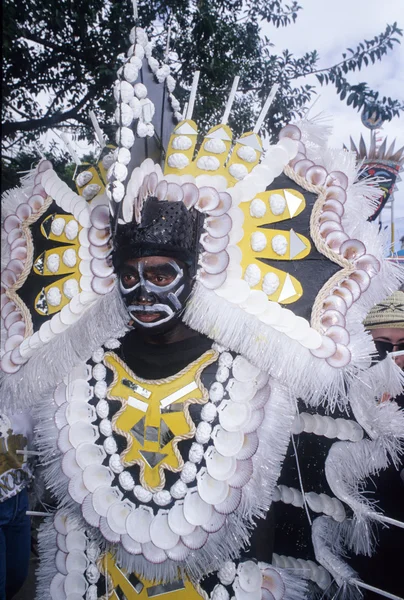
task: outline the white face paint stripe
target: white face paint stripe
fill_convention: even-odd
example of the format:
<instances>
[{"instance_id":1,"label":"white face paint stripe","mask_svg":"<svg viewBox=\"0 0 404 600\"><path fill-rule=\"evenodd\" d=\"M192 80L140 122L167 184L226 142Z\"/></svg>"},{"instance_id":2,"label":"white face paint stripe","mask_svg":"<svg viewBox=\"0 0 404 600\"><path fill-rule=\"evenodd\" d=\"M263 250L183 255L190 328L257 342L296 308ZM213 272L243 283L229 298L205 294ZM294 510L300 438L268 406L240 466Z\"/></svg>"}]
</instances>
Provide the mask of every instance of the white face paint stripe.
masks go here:
<instances>
[{"instance_id":1,"label":"white face paint stripe","mask_svg":"<svg viewBox=\"0 0 404 600\"><path fill-rule=\"evenodd\" d=\"M140 410L143 412L147 412L148 407L148 403L142 401L134 397L130 396L128 400L128 405L132 407Z\"/></svg>"},{"instance_id":2,"label":"white face paint stripe","mask_svg":"<svg viewBox=\"0 0 404 600\"><path fill-rule=\"evenodd\" d=\"M197 389L198 387L197 383L194 381L166 397L160 401L160 407L164 409L169 405L178 400L187 394Z\"/></svg>"}]
</instances>

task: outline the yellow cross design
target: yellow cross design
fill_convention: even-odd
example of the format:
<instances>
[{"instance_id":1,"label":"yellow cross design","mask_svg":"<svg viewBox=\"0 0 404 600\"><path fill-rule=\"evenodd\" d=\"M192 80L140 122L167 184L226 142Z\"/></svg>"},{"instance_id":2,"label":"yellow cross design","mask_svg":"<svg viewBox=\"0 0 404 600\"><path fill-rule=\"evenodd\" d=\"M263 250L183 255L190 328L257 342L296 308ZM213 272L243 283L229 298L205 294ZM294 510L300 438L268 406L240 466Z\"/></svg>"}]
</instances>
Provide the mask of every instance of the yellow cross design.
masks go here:
<instances>
[{"instance_id":1,"label":"yellow cross design","mask_svg":"<svg viewBox=\"0 0 404 600\"><path fill-rule=\"evenodd\" d=\"M149 600L153 598L172 600L206 600L207 596L199 587L198 585L194 586L187 578L179 579L170 583L160 584L162 583L148 581L132 573L127 573L119 568L111 554L105 554L98 562L98 566L101 572L105 573L107 572L113 585L114 590L109 598L113 600L121 600L126 597L129 600Z\"/></svg>"},{"instance_id":2,"label":"yellow cross design","mask_svg":"<svg viewBox=\"0 0 404 600\"><path fill-rule=\"evenodd\" d=\"M204 404L208 399L208 394L201 382L200 375L204 368L217 359L217 353L211 349L176 375L166 379L152 381L139 378L113 352L105 353L104 362L114 373L114 380L108 390L107 398L121 401L122 407L114 417L111 423L115 432L126 437L128 444L121 456L123 464L127 466L135 464L140 465L140 482L152 492L162 490L165 482L164 469L176 472L181 470L184 463L177 447L179 441L193 437L196 429L188 411L189 405L195 403Z\"/></svg>"}]
</instances>

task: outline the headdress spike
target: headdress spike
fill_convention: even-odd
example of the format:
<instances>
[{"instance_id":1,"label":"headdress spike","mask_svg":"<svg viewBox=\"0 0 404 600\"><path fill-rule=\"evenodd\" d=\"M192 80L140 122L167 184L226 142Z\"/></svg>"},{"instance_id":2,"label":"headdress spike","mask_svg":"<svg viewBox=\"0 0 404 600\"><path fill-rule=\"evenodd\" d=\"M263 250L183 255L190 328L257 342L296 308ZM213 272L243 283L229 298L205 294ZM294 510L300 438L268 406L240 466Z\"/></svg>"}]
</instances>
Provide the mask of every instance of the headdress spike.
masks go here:
<instances>
[{"instance_id":1,"label":"headdress spike","mask_svg":"<svg viewBox=\"0 0 404 600\"><path fill-rule=\"evenodd\" d=\"M228 121L229 115L234 101L238 86L240 78L240 76L235 76L230 93L226 106L221 122L222 124L226 125Z\"/></svg>"},{"instance_id":2,"label":"headdress spike","mask_svg":"<svg viewBox=\"0 0 404 600\"><path fill-rule=\"evenodd\" d=\"M200 73L200 71L195 71L192 84L187 110L186 117L187 120L191 120L192 118L196 96Z\"/></svg>"},{"instance_id":3,"label":"headdress spike","mask_svg":"<svg viewBox=\"0 0 404 600\"><path fill-rule=\"evenodd\" d=\"M272 87L264 105L259 116L255 126L253 130L254 133L258 134L262 126L269 109L271 105L280 86L276 82Z\"/></svg>"}]
</instances>

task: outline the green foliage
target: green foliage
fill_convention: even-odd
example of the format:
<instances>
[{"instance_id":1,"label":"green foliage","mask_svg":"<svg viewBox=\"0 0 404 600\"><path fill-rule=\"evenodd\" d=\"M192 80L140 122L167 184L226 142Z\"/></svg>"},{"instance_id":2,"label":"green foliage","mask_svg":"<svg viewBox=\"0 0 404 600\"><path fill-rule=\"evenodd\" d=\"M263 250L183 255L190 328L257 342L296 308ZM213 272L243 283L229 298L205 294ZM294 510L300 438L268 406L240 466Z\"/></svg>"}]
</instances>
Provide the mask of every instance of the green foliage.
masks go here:
<instances>
[{"instance_id":1,"label":"green foliage","mask_svg":"<svg viewBox=\"0 0 404 600\"><path fill-rule=\"evenodd\" d=\"M287 26L295 21L301 8L294 0L203 0L139 0L139 25L146 28L155 45L157 58L163 59L166 51L168 26L172 27L169 58L179 84L175 92L182 104L186 101L193 73L198 68L201 73L195 117L205 126L212 125L221 114L233 77L240 74L244 95L237 98L230 124L238 132L251 126L266 96L275 82L281 85L264 126L274 134L293 116L303 115L303 108L315 92L313 86L299 84L299 78L314 73L321 85L334 84L341 99L358 109L374 104L384 119L390 119L404 109L404 104L389 98L381 98L364 83L351 86L345 76L380 59L397 43L402 33L395 23L373 39L359 44L356 50L348 49L340 63L327 69L318 69L319 56L315 49L298 58L287 51L276 54L269 39L260 33L263 21L279 28ZM14 144L26 146L49 128L68 130L81 138L94 138L88 115L89 109L93 109L108 136L112 139L114 103L111 90L128 45L128 34L133 22L132 3L128 0L4 0L3 27L3 135L6 151Z\"/></svg>"}]
</instances>

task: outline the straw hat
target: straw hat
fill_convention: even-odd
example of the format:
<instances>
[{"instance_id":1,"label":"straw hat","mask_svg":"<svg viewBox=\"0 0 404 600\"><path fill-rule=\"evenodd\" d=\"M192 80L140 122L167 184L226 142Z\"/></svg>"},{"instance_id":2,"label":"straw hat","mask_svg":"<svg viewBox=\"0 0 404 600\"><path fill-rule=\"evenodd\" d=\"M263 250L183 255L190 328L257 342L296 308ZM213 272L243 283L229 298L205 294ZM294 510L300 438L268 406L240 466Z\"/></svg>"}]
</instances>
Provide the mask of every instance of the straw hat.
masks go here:
<instances>
[{"instance_id":1,"label":"straw hat","mask_svg":"<svg viewBox=\"0 0 404 600\"><path fill-rule=\"evenodd\" d=\"M404 291L395 291L392 295L382 302L374 306L367 316L364 322L364 326L368 329L393 328L404 328Z\"/></svg>"}]
</instances>

